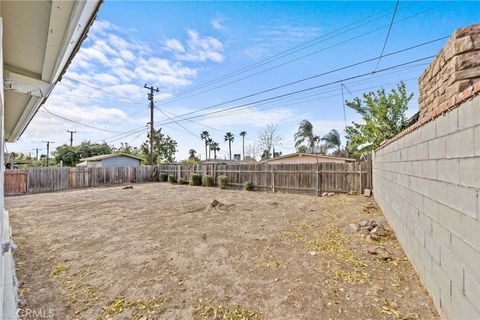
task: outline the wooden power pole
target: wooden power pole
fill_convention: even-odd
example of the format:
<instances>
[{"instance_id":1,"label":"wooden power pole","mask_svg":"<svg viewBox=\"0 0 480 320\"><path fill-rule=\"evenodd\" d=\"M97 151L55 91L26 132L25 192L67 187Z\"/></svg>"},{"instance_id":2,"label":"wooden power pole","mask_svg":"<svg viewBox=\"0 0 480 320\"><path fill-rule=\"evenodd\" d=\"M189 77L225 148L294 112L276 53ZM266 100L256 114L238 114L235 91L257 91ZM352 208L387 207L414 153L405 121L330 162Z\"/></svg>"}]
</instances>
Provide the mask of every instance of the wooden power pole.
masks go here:
<instances>
[{"instance_id":1,"label":"wooden power pole","mask_svg":"<svg viewBox=\"0 0 480 320\"><path fill-rule=\"evenodd\" d=\"M55 142L51 141L41 141L45 143L46 143L47 148L46 159L46 167L48 167L49 159L50 143L54 144L53 143Z\"/></svg>"},{"instance_id":2,"label":"wooden power pole","mask_svg":"<svg viewBox=\"0 0 480 320\"><path fill-rule=\"evenodd\" d=\"M149 121L150 127L150 146L149 163L150 165L154 165L154 154L153 156L154 150L153 145L154 125L154 94L155 92L159 93L159 89L157 87L156 89L152 86L148 87L146 83L143 87L151 91L148 94L148 99L150 102L150 123Z\"/></svg>"},{"instance_id":3,"label":"wooden power pole","mask_svg":"<svg viewBox=\"0 0 480 320\"><path fill-rule=\"evenodd\" d=\"M73 134L77 132L76 131L68 130L67 131L69 134L70 132L70 146L73 146Z\"/></svg>"}]
</instances>

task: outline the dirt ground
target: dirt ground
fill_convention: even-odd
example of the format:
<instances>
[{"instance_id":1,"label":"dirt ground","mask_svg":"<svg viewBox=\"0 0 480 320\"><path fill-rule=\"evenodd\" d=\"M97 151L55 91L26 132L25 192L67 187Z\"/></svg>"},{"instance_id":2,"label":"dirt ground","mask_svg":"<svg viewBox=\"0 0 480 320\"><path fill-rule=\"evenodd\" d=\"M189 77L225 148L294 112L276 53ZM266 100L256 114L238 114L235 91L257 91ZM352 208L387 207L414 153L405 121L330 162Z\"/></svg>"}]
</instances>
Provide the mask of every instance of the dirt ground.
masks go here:
<instances>
[{"instance_id":1,"label":"dirt ground","mask_svg":"<svg viewBox=\"0 0 480 320\"><path fill-rule=\"evenodd\" d=\"M133 185L133 189L114 187L29 195L6 198L6 205L10 213L14 240L18 246L14 252L23 303L21 315L26 319L48 317L56 319L290 319L438 319L433 304L392 233L373 241L365 227L356 232L350 224L366 220L385 221L373 198L344 195L320 198L304 195L276 194L152 183Z\"/></svg>"}]
</instances>

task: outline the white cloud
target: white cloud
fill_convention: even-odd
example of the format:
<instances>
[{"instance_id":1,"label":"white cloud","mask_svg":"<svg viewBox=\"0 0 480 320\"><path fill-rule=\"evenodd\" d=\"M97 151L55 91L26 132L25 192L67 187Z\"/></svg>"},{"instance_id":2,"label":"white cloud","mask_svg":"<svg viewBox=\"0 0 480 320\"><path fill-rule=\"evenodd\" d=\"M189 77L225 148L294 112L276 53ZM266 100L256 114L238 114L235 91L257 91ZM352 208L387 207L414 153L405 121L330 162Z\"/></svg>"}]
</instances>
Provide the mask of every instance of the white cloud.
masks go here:
<instances>
[{"instance_id":1,"label":"white cloud","mask_svg":"<svg viewBox=\"0 0 480 320\"><path fill-rule=\"evenodd\" d=\"M165 50L173 53L176 58L181 61L192 62L207 62L205 61L222 62L224 59L223 50L224 50L222 42L216 38L209 36L201 36L198 31L192 29L187 31L188 37L184 46L179 39L169 39L164 42Z\"/></svg>"},{"instance_id":2,"label":"white cloud","mask_svg":"<svg viewBox=\"0 0 480 320\"><path fill-rule=\"evenodd\" d=\"M219 30L221 31L225 29L225 27L223 23L223 19L219 17L216 18L211 20L210 23L214 29Z\"/></svg>"},{"instance_id":3,"label":"white cloud","mask_svg":"<svg viewBox=\"0 0 480 320\"><path fill-rule=\"evenodd\" d=\"M146 125L149 120L149 113L147 108L146 91L143 87L144 83L158 87L162 90L155 96L157 101L171 97L174 91L192 82L197 76L200 69L199 62L218 62L223 60L223 45L218 39L201 35L196 31L188 31L185 41L170 39L164 44L172 53L181 55L181 59L171 57L164 49L163 45L156 47L152 44L139 41L134 30L126 30L106 20L96 20L90 30L88 37L73 60L71 65L45 104L50 111L78 122L109 130L123 132ZM49 114L41 109L34 118L22 137L13 149L23 149L43 146L42 140L48 139L56 142L55 146L68 142L67 129L76 129L75 141L79 142L85 139L98 142L114 134L72 123ZM136 141L139 142L145 138L140 132ZM128 141L136 137L129 136L122 141Z\"/></svg>"}]
</instances>

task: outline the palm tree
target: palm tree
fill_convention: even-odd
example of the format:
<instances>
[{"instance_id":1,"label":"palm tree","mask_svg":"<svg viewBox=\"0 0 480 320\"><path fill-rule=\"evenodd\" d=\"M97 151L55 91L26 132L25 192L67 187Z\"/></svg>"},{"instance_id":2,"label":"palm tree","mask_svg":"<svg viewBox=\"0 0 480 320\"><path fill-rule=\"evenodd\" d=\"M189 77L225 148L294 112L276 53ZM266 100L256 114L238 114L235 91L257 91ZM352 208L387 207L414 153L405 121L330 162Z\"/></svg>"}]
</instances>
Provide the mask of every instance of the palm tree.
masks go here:
<instances>
[{"instance_id":1,"label":"palm tree","mask_svg":"<svg viewBox=\"0 0 480 320\"><path fill-rule=\"evenodd\" d=\"M211 153L210 154L211 149L209 147L213 142L213 139L212 138L208 138L206 141L206 144L208 147L208 159L212 158L210 157Z\"/></svg>"},{"instance_id":2,"label":"palm tree","mask_svg":"<svg viewBox=\"0 0 480 320\"><path fill-rule=\"evenodd\" d=\"M209 132L207 131L203 131L200 135L201 140L205 140L205 157L207 160L207 151L208 145L207 141L209 138Z\"/></svg>"},{"instance_id":3,"label":"palm tree","mask_svg":"<svg viewBox=\"0 0 480 320\"><path fill-rule=\"evenodd\" d=\"M214 152L214 159L217 159L217 151L219 151L220 150L219 145L219 143L214 141L214 142L211 143L209 147L210 149L210 150Z\"/></svg>"},{"instance_id":4,"label":"palm tree","mask_svg":"<svg viewBox=\"0 0 480 320\"><path fill-rule=\"evenodd\" d=\"M336 148L336 153L340 153L341 142L341 138L339 133L336 129L332 129L332 130L321 138L321 142L323 140L325 149L331 149Z\"/></svg>"},{"instance_id":5,"label":"palm tree","mask_svg":"<svg viewBox=\"0 0 480 320\"><path fill-rule=\"evenodd\" d=\"M320 137L314 135L313 131L313 127L312 123L307 120L304 120L299 123L299 127L297 133L296 132L294 136L295 142L295 147L298 147L307 140L307 146L311 148L315 147L316 142L320 140Z\"/></svg>"},{"instance_id":6,"label":"palm tree","mask_svg":"<svg viewBox=\"0 0 480 320\"><path fill-rule=\"evenodd\" d=\"M190 160L194 160L198 157L196 157L196 152L197 154L196 150L192 149L190 149L189 152L189 158Z\"/></svg>"},{"instance_id":7,"label":"palm tree","mask_svg":"<svg viewBox=\"0 0 480 320\"><path fill-rule=\"evenodd\" d=\"M239 135L242 137L242 159L245 159L245 147L244 140L245 142L245 137L247 133L246 131L241 131Z\"/></svg>"},{"instance_id":8,"label":"palm tree","mask_svg":"<svg viewBox=\"0 0 480 320\"><path fill-rule=\"evenodd\" d=\"M234 140L234 136L231 132L227 132L224 137L224 141L229 143L229 157L230 161L232 159L231 148L231 144Z\"/></svg>"}]
</instances>

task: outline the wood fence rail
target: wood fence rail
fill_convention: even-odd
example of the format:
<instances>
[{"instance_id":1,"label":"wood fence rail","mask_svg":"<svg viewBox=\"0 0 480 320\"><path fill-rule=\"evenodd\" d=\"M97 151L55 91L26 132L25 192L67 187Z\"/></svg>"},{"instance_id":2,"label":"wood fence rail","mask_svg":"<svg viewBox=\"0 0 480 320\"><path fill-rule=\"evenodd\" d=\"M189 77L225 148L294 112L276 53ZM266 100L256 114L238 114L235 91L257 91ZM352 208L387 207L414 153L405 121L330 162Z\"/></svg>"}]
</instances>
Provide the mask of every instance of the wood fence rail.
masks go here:
<instances>
[{"instance_id":1,"label":"wood fence rail","mask_svg":"<svg viewBox=\"0 0 480 320\"><path fill-rule=\"evenodd\" d=\"M246 181L251 181L257 189L278 192L313 194L319 195L324 192L361 192L366 188L372 188L371 161L351 163L283 164L215 164L193 165L170 165L100 168L30 168L23 170L5 170L5 195L43 192L128 183L158 181L159 172L163 172L187 180L192 173L198 173L202 175L211 175L216 183L219 175L224 175L228 177L229 184L234 187L241 188Z\"/></svg>"}]
</instances>

